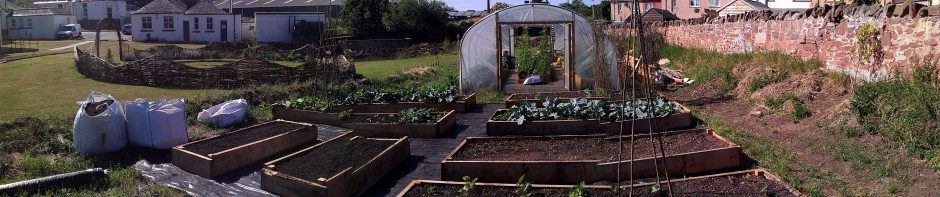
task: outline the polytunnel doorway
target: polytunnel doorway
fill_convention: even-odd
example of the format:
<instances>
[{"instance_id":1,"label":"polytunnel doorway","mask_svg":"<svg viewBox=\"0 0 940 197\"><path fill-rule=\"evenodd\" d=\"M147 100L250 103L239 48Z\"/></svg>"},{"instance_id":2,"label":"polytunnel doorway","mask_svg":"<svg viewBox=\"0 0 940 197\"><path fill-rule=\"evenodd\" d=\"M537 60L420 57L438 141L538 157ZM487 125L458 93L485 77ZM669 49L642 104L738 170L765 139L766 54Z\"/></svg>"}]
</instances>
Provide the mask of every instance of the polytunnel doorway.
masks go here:
<instances>
[{"instance_id":1,"label":"polytunnel doorway","mask_svg":"<svg viewBox=\"0 0 940 197\"><path fill-rule=\"evenodd\" d=\"M500 61L500 71L497 78L501 79L500 88L501 92L510 93L553 92L571 90L573 86L571 77L573 70L570 63L574 56L575 52L571 50L573 44L570 38L573 21L515 22L501 22L497 16L497 32L502 32L497 39L497 43L502 43L503 40L509 40L509 45L497 45L497 51L502 51L496 56Z\"/></svg>"},{"instance_id":2,"label":"polytunnel doorway","mask_svg":"<svg viewBox=\"0 0 940 197\"><path fill-rule=\"evenodd\" d=\"M568 9L543 3L529 3L499 10L483 18L468 29L460 42L460 72L459 76L460 92L471 93L483 91L497 91L509 93L536 92L549 92L570 90L593 89L597 87L616 89L620 87L617 67L617 52L609 38L596 35L590 20ZM537 85L521 85L524 81L519 78L519 65L525 65L522 70L532 71L523 74L530 76L545 74L547 70L551 70L551 75L545 83ZM523 54L520 38L529 35L530 47L535 49ZM533 32L523 35L525 27L531 28ZM515 65L506 64L508 57ZM541 67L537 72L534 68L536 64ZM540 56L540 60L534 60L531 57ZM602 40L595 41L595 37ZM530 57L525 59L519 57Z\"/></svg>"}]
</instances>

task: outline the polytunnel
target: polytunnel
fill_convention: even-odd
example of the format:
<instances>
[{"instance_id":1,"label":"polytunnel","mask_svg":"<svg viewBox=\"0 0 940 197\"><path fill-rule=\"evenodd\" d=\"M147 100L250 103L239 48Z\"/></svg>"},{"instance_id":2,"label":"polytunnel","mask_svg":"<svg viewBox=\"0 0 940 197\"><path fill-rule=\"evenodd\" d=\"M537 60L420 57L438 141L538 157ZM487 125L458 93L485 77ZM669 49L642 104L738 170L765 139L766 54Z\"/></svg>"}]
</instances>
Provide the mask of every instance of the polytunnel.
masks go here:
<instances>
[{"instance_id":1,"label":"polytunnel","mask_svg":"<svg viewBox=\"0 0 940 197\"><path fill-rule=\"evenodd\" d=\"M510 56L515 56L515 44L518 28L531 26L551 28L552 47L554 57L563 58L563 64L558 66L558 76L553 77L561 90L578 90L586 88L593 88L599 83L604 83L603 88L619 89L619 77L617 70L617 50L607 36L598 36L604 38L600 45L596 44L594 32L590 20L568 9L543 3L530 3L502 9L485 17L470 27L465 33L460 46L460 69L459 80L461 92L468 93L482 91L501 91L515 81L507 79L513 77L504 65L502 69L502 51L510 52ZM603 58L603 60L595 62L595 57ZM608 76L594 76L601 74Z\"/></svg>"}]
</instances>

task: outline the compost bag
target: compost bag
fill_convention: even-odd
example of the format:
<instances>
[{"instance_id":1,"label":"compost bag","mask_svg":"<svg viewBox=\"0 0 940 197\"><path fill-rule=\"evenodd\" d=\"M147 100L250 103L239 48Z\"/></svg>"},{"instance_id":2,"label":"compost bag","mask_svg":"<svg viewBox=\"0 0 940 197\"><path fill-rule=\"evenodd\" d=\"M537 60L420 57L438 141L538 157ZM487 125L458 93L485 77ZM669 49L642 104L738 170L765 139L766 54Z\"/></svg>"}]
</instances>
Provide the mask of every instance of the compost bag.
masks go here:
<instances>
[{"instance_id":1,"label":"compost bag","mask_svg":"<svg viewBox=\"0 0 940 197\"><path fill-rule=\"evenodd\" d=\"M198 114L197 118L200 122L213 124L219 127L226 127L236 123L241 122L244 118L247 111L247 101L244 99L239 99L235 100L232 100L216 105L204 110Z\"/></svg>"},{"instance_id":2,"label":"compost bag","mask_svg":"<svg viewBox=\"0 0 940 197\"><path fill-rule=\"evenodd\" d=\"M124 112L119 101L110 95L101 93L92 92L85 101L78 102L81 106L76 115L73 126L73 139L76 150L81 153L88 154L100 154L112 152L123 148L127 142L126 126Z\"/></svg>"},{"instance_id":3,"label":"compost bag","mask_svg":"<svg viewBox=\"0 0 940 197\"><path fill-rule=\"evenodd\" d=\"M185 112L185 103L182 98L178 99L168 100L164 98L158 101L153 101L149 102L139 98L131 102L127 102L125 106L128 132L130 143L136 146L158 149L168 149L188 142L188 137Z\"/></svg>"}]
</instances>

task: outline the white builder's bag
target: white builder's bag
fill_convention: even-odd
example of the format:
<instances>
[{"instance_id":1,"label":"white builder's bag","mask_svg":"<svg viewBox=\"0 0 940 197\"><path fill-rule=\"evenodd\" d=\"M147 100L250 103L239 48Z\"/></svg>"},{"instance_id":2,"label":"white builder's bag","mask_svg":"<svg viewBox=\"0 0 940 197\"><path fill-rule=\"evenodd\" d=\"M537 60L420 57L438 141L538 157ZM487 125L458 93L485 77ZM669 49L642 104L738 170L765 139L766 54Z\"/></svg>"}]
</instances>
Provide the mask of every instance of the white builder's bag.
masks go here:
<instances>
[{"instance_id":1,"label":"white builder's bag","mask_svg":"<svg viewBox=\"0 0 940 197\"><path fill-rule=\"evenodd\" d=\"M188 137L185 112L185 103L182 98L178 99L168 100L164 97L162 100L149 102L139 98L131 102L126 102L126 114L128 133L130 143L137 146L159 149L168 149L188 142Z\"/></svg>"},{"instance_id":2,"label":"white builder's bag","mask_svg":"<svg viewBox=\"0 0 940 197\"><path fill-rule=\"evenodd\" d=\"M73 126L73 139L76 150L81 153L88 154L101 154L116 151L124 147L127 142L126 126L124 112L119 101L110 95L101 93L92 92L85 101L79 102L81 106L76 115Z\"/></svg>"},{"instance_id":3,"label":"white builder's bag","mask_svg":"<svg viewBox=\"0 0 940 197\"><path fill-rule=\"evenodd\" d=\"M200 122L213 124L219 127L226 127L235 123L241 122L244 118L247 111L247 101L244 99L239 99L235 100L232 100L216 105L204 110L198 114L197 118Z\"/></svg>"}]
</instances>

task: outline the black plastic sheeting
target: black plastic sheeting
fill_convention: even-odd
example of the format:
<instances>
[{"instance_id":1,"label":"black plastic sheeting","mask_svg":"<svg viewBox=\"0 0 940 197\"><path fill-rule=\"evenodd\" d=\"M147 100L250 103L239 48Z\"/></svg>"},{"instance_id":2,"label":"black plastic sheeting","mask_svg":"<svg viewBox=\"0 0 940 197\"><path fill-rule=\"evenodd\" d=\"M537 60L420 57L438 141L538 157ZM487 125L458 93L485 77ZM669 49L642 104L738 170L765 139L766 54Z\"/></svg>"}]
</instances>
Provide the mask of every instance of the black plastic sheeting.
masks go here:
<instances>
[{"instance_id":1,"label":"black plastic sheeting","mask_svg":"<svg viewBox=\"0 0 940 197\"><path fill-rule=\"evenodd\" d=\"M145 176L150 178L155 181L186 192L190 195L211 197L220 196L276 196L261 189L260 180L260 171L264 162L284 156L288 154L333 138L349 130L336 127L321 125L317 125L318 129L318 141L307 144L271 157L247 166L226 173L214 179L208 179L192 174L173 165L169 155L164 156L159 159L147 159L139 161L133 166ZM167 150L164 154L171 154Z\"/></svg>"}]
</instances>

